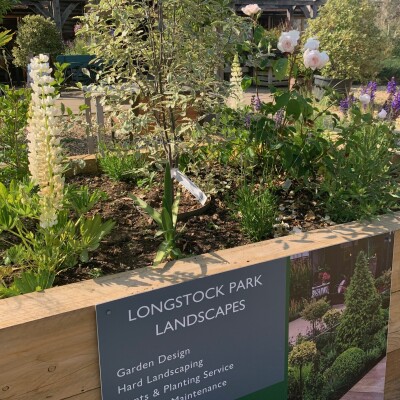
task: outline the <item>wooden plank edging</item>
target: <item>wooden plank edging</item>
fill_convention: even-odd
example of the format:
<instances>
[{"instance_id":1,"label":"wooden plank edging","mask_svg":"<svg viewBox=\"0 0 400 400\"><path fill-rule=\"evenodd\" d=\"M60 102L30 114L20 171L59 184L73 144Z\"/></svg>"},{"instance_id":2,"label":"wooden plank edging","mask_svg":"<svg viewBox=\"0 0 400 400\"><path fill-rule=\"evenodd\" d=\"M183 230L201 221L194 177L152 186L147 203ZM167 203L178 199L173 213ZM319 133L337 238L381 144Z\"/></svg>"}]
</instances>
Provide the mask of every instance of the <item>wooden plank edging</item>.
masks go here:
<instances>
[{"instance_id":1,"label":"wooden plank edging","mask_svg":"<svg viewBox=\"0 0 400 400\"><path fill-rule=\"evenodd\" d=\"M296 254L336 245L381 234L400 230L400 213L380 217L369 224L352 223L280 238L203 255L166 264L158 268L151 267L51 289L41 292L5 299L0 301L0 388L0 399L27 400L60 399L98 400L100 396L96 330L94 306L99 303L172 285L178 283ZM399 343L389 339L391 352L387 355L389 360L397 359L399 351L396 347ZM396 367L390 370L391 377L390 382L400 381L400 369ZM394 280L400 266L395 257L395 265ZM398 390L389 388L388 392L400 394ZM390 334L398 332L396 327ZM394 399L396 397L386 397L386 400ZM390 319L393 324L393 314Z\"/></svg>"}]
</instances>

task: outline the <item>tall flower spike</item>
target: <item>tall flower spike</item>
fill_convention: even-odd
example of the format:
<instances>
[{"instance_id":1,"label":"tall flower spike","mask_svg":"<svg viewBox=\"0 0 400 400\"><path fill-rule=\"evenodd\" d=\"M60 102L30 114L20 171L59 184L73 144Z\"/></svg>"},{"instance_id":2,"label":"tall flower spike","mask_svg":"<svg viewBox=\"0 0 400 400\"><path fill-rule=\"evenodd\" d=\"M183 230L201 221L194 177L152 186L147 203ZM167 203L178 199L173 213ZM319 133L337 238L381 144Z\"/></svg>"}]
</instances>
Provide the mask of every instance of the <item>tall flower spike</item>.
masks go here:
<instances>
[{"instance_id":1,"label":"tall flower spike","mask_svg":"<svg viewBox=\"0 0 400 400\"><path fill-rule=\"evenodd\" d=\"M57 137L55 116L56 112L53 82L55 80L50 76L51 71L48 57L44 55L40 55L31 60L30 67L30 71L32 94L30 113L27 130L29 166L31 177L34 182L39 185L40 209L41 209L40 224L43 228L50 227L57 223L57 213L62 207L64 183L64 179L62 176L62 157L60 143Z\"/></svg>"},{"instance_id":2,"label":"tall flower spike","mask_svg":"<svg viewBox=\"0 0 400 400\"><path fill-rule=\"evenodd\" d=\"M238 54L235 54L231 69L230 88L230 95L227 102L228 106L234 109L237 109L242 107L244 103L244 97L243 90L241 86L242 78L242 73L239 60Z\"/></svg>"}]
</instances>

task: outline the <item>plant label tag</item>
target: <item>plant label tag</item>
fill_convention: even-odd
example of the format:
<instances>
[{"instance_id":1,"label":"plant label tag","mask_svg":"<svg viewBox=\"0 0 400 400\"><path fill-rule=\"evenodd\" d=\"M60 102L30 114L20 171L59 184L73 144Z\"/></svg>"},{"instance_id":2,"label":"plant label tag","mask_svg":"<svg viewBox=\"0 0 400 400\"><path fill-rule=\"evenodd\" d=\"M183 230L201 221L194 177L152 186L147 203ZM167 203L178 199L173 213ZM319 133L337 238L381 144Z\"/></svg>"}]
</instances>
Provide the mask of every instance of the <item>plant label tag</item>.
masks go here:
<instances>
[{"instance_id":1,"label":"plant label tag","mask_svg":"<svg viewBox=\"0 0 400 400\"><path fill-rule=\"evenodd\" d=\"M172 170L171 168L171 177L175 179L181 185L187 189L197 200L202 206L206 203L207 197L204 192L185 175L177 169L173 168Z\"/></svg>"}]
</instances>

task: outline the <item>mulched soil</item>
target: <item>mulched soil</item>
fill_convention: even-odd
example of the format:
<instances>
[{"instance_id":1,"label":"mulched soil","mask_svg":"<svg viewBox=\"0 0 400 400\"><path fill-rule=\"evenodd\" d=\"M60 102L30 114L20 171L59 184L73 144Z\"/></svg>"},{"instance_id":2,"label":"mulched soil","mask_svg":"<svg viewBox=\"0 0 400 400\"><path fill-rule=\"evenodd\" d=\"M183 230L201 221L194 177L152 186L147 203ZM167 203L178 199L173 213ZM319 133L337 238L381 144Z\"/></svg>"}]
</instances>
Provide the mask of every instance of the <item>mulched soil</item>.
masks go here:
<instances>
[{"instance_id":1,"label":"mulched soil","mask_svg":"<svg viewBox=\"0 0 400 400\"><path fill-rule=\"evenodd\" d=\"M155 237L158 228L153 220L135 205L129 194L133 193L140 197L153 207L159 207L162 199L162 183L156 183L149 189L137 188L131 183L113 181L105 175L96 176L80 176L72 178L68 182L78 185L87 185L92 189L104 191L107 195L107 199L102 201L89 213L101 215L103 219L111 219L117 223L114 229L97 250L91 253L91 258L87 264L82 264L75 268L64 272L55 279L57 285L114 273L121 272L151 265L162 237ZM240 227L239 218L230 211L227 205L227 200L236 189L234 179L229 179L229 174L222 175L214 173L213 177L217 192L212 197L209 207L202 215L194 216L185 221L178 222L178 231L180 231L179 246L185 255L191 256L251 243L243 233ZM291 232L310 230L334 224L326 218L309 194L288 192L281 191L279 203L280 214L278 218L275 236L287 235ZM193 198L191 194L183 190L179 209L180 213L201 207ZM201 186L202 176L196 177ZM206 172L202 170L203 178Z\"/></svg>"}]
</instances>

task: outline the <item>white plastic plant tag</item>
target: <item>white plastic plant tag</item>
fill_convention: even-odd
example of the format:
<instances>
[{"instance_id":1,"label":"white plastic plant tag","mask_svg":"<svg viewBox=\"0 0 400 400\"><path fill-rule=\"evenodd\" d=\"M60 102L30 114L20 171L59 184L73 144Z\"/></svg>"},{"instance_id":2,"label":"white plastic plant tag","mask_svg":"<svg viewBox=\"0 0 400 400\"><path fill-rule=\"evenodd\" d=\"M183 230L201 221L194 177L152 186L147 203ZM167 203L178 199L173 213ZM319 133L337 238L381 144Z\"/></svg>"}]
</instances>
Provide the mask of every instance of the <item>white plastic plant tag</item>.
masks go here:
<instances>
[{"instance_id":1,"label":"white plastic plant tag","mask_svg":"<svg viewBox=\"0 0 400 400\"><path fill-rule=\"evenodd\" d=\"M181 185L187 189L197 200L202 206L206 203L207 197L203 191L196 185L185 175L175 168L174 168L172 169L171 170L171 177L175 179Z\"/></svg>"}]
</instances>

